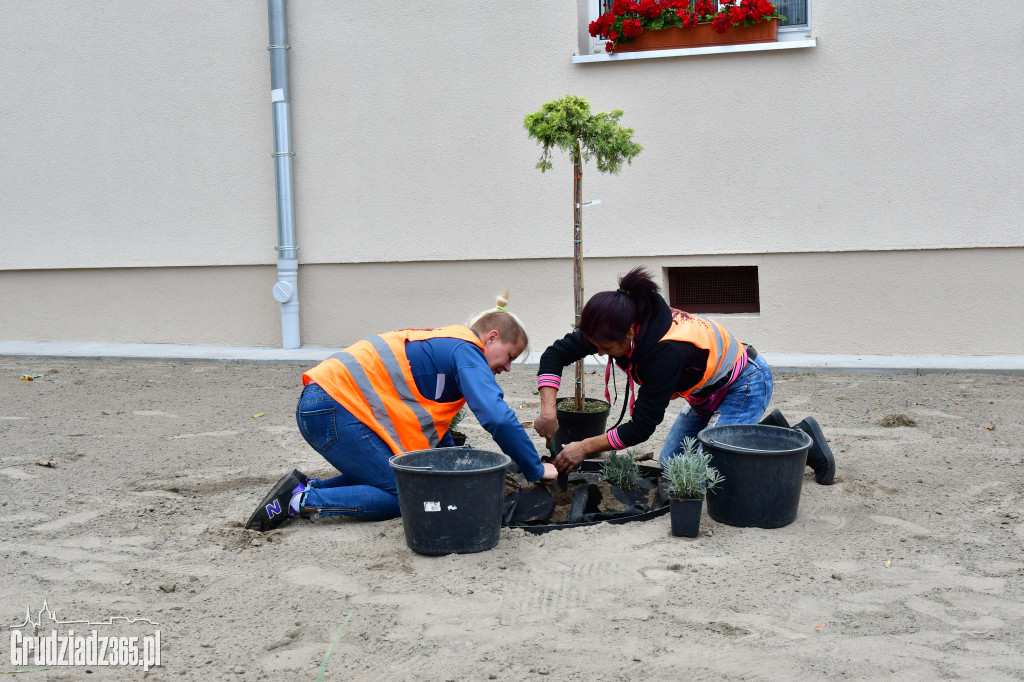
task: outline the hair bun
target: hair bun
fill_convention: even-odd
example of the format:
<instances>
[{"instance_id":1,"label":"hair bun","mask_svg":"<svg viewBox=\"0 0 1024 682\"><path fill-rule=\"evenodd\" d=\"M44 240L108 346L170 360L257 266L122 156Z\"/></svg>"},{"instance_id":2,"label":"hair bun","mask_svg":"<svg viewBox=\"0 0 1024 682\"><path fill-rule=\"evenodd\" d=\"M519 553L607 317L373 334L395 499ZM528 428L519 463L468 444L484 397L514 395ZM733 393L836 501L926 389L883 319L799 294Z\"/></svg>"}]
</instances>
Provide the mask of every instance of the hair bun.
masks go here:
<instances>
[{"instance_id":1,"label":"hair bun","mask_svg":"<svg viewBox=\"0 0 1024 682\"><path fill-rule=\"evenodd\" d=\"M497 297L496 302L496 309L503 312L505 311L505 309L509 302L508 298L509 296L509 291L507 290Z\"/></svg>"}]
</instances>

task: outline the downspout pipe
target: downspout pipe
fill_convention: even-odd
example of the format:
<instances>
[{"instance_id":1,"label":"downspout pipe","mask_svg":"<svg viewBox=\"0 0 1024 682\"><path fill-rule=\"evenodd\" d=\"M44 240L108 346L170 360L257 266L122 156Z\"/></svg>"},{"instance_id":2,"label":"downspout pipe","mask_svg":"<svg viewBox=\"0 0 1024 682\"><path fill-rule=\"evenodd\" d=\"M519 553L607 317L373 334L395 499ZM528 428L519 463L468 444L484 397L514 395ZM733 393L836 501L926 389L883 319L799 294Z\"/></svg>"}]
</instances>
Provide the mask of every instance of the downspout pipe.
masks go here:
<instances>
[{"instance_id":1,"label":"downspout pipe","mask_svg":"<svg viewBox=\"0 0 1024 682\"><path fill-rule=\"evenodd\" d=\"M291 149L290 110L290 97L288 71L288 56L286 5L285 0L268 0L271 80L271 95L274 130L274 159L276 175L278 225L278 280L273 289L273 297L280 303L282 326L282 348L295 349L300 347L299 322L299 305L297 289L298 249L295 238L292 165L294 153Z\"/></svg>"}]
</instances>

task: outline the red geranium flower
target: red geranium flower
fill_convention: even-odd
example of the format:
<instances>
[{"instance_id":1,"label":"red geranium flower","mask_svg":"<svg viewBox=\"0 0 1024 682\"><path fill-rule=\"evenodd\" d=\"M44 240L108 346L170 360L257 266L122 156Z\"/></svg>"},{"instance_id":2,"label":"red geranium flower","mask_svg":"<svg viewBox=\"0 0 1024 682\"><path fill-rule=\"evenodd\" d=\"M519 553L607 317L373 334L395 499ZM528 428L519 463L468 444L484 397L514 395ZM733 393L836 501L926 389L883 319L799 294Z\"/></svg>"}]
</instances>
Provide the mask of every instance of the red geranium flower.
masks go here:
<instances>
[{"instance_id":1,"label":"red geranium flower","mask_svg":"<svg viewBox=\"0 0 1024 682\"><path fill-rule=\"evenodd\" d=\"M677 14L682 22L682 26L685 28L689 28L695 26L698 22L698 18L695 13L687 9L678 9Z\"/></svg>"},{"instance_id":2,"label":"red geranium flower","mask_svg":"<svg viewBox=\"0 0 1024 682\"><path fill-rule=\"evenodd\" d=\"M645 31L674 27L691 28L703 21L710 21L717 32L725 34L733 25L752 25L780 16L771 0L721 0L721 7L713 0L696 0L692 9L688 0L612 0L610 9L588 25L590 36L605 36L612 41L629 42ZM615 45L605 45L608 52L614 51Z\"/></svg>"},{"instance_id":3,"label":"red geranium flower","mask_svg":"<svg viewBox=\"0 0 1024 682\"><path fill-rule=\"evenodd\" d=\"M697 0L695 7L696 13L700 15L708 15L716 13L716 8L712 0Z\"/></svg>"},{"instance_id":4,"label":"red geranium flower","mask_svg":"<svg viewBox=\"0 0 1024 682\"><path fill-rule=\"evenodd\" d=\"M639 15L645 18L653 19L659 17L661 12L661 8L656 0L643 0L640 4L638 11Z\"/></svg>"},{"instance_id":5,"label":"red geranium flower","mask_svg":"<svg viewBox=\"0 0 1024 682\"><path fill-rule=\"evenodd\" d=\"M634 38L640 34L643 30L643 27L640 21L635 19L628 19L623 21L622 30L624 38Z\"/></svg>"}]
</instances>

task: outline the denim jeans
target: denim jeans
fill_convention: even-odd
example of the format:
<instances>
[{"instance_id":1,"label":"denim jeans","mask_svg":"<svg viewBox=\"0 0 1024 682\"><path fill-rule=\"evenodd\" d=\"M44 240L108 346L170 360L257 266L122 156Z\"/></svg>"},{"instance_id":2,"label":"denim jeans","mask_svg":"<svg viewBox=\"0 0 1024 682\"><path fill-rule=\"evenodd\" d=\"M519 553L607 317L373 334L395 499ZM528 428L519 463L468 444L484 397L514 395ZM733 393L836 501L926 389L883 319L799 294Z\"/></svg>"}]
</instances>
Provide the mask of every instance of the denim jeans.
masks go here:
<instances>
[{"instance_id":1,"label":"denim jeans","mask_svg":"<svg viewBox=\"0 0 1024 682\"><path fill-rule=\"evenodd\" d=\"M394 472L389 463L392 452L389 446L371 429L356 418L315 383L310 383L304 389L297 405L296 416L299 429L306 441L341 474L328 479L311 479L304 503L304 511L320 516L342 515L369 520L383 520L401 516ZM439 446L453 446L450 434L446 434Z\"/></svg>"},{"instance_id":2,"label":"denim jeans","mask_svg":"<svg viewBox=\"0 0 1024 682\"><path fill-rule=\"evenodd\" d=\"M751 360L730 387L724 400L716 411L719 416L716 425L739 424L755 424L761 419L770 401L773 390L773 379L771 370L760 355ZM707 426L708 420L701 417L692 409L685 409L678 416L672 426L660 453L659 460L662 464L682 451L682 442L685 437L694 437Z\"/></svg>"}]
</instances>

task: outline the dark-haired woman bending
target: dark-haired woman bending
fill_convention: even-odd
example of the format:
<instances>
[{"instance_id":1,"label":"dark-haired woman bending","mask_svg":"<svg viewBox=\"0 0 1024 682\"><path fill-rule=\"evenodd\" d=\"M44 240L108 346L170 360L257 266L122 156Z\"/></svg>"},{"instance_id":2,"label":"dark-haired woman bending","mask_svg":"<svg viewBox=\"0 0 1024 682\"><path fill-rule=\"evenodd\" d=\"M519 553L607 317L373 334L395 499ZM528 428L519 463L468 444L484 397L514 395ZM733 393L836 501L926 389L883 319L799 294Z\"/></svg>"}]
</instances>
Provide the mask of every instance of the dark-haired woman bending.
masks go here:
<instances>
[{"instance_id":1,"label":"dark-haired woman bending","mask_svg":"<svg viewBox=\"0 0 1024 682\"><path fill-rule=\"evenodd\" d=\"M627 376L631 420L598 436L567 444L553 461L562 474L576 468L585 458L601 451L625 449L648 440L664 418L671 399L683 398L691 408L678 414L658 457L662 464L681 452L683 437L694 436L706 427L713 415L718 414L716 425L758 423L767 408L774 388L771 370L754 348L741 343L721 325L709 319L670 308L659 293L659 287L643 267L637 267L620 279L618 290L597 293L585 304L577 330L552 344L541 357L538 380L542 412L533 425L542 437L552 438L558 428L556 400L562 368L594 353L610 356L606 376L606 395L612 360ZM834 460L819 426L811 417L795 426L811 435L813 443L807 459L819 483L831 485L834 474ZM788 427L782 415L776 410L763 422ZM633 383L643 387L633 396Z\"/></svg>"}]
</instances>

